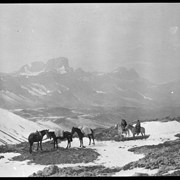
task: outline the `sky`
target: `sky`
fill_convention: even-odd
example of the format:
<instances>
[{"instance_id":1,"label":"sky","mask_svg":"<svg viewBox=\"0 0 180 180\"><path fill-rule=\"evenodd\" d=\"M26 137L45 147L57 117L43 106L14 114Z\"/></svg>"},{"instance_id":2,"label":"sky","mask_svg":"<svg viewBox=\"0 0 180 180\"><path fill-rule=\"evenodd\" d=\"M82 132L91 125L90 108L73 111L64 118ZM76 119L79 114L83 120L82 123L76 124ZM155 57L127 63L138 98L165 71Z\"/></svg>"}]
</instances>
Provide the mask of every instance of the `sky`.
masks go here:
<instances>
[{"instance_id":1,"label":"sky","mask_svg":"<svg viewBox=\"0 0 180 180\"><path fill-rule=\"evenodd\" d=\"M0 72L12 72L18 70L22 65L37 61L41 61L45 62L51 58L62 57L67 57L69 60L69 65L74 68L82 68L87 71L103 71L108 72L120 66L132 67L136 69L140 75L152 81L162 82L180 77L179 69L180 65L179 60L180 54L179 50L180 46L180 34L179 30L180 24L180 3L85 3L56 3L58 4L50 3L41 4L0 4Z\"/></svg>"}]
</instances>

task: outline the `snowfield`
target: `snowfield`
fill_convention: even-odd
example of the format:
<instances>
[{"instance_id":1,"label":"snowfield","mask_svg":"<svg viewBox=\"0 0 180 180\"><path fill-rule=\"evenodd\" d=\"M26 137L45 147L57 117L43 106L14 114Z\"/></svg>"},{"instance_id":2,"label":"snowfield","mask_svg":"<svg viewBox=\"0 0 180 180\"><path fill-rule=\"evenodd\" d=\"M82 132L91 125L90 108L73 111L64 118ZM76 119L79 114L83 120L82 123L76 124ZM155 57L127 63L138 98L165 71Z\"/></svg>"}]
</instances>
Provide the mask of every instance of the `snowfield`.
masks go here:
<instances>
[{"instance_id":1,"label":"snowfield","mask_svg":"<svg viewBox=\"0 0 180 180\"><path fill-rule=\"evenodd\" d=\"M121 167L132 161L136 161L145 156L142 154L135 154L127 150L133 147L148 145L156 145L164 142L168 140L173 140L177 138L174 135L180 132L180 123L176 121L163 122L155 121L145 122L141 124L146 130L146 134L150 134L150 137L148 139L140 140L136 140L120 142L110 141L95 141L96 144L88 146L89 140L88 138L84 138L84 144L86 147L95 149L101 155L98 159L91 163L65 164L57 164L58 167L70 167L79 165L83 166L96 165L103 165L107 167ZM44 127L24 119L5 110L0 109L0 115L1 113L0 122L0 130L7 132L15 137L21 138L23 139L22 135L27 137L29 133L39 128L44 128ZM11 161L10 159L14 156L19 155L16 153L0 153L0 155L5 157L0 159L0 177L26 177L37 171L42 169L48 165L38 165L34 164L28 165L27 162L29 161ZM140 168L124 171L120 171L113 176L131 176L138 172L143 173L147 173L151 175L155 174L159 169L151 170ZM72 148L79 148L79 139L73 137ZM65 148L68 142L64 141L58 145ZM1 132L0 139L5 139L6 135ZM12 128L7 129L9 123L13 123L9 126ZM15 139L14 142L12 137L12 143L18 143ZM23 129L20 125L23 125Z\"/></svg>"}]
</instances>

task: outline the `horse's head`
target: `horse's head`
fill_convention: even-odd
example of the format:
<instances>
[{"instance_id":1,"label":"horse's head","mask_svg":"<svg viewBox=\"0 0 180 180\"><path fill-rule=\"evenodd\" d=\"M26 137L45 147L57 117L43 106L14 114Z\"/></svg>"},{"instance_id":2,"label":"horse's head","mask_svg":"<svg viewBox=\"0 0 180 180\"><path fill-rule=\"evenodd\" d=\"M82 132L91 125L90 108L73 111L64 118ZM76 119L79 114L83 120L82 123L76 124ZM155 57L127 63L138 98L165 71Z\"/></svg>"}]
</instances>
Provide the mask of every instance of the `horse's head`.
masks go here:
<instances>
[{"instance_id":1,"label":"horse's head","mask_svg":"<svg viewBox=\"0 0 180 180\"><path fill-rule=\"evenodd\" d=\"M47 130L44 130L47 137L48 139L49 137L49 129L45 129Z\"/></svg>"},{"instance_id":2,"label":"horse's head","mask_svg":"<svg viewBox=\"0 0 180 180\"><path fill-rule=\"evenodd\" d=\"M75 127L72 127L71 134L73 135L75 132Z\"/></svg>"}]
</instances>

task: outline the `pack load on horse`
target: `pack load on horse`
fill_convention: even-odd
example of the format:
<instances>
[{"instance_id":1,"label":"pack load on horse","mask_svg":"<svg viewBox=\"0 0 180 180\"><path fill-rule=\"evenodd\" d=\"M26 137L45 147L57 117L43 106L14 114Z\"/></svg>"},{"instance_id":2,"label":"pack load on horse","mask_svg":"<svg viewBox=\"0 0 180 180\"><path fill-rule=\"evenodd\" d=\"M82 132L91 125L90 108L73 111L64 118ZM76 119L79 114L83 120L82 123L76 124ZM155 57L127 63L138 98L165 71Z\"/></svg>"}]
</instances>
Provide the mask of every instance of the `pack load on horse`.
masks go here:
<instances>
[{"instance_id":1,"label":"pack load on horse","mask_svg":"<svg viewBox=\"0 0 180 180\"><path fill-rule=\"evenodd\" d=\"M122 131L126 131L126 129L127 123L125 119L122 119L121 123Z\"/></svg>"},{"instance_id":2,"label":"pack load on horse","mask_svg":"<svg viewBox=\"0 0 180 180\"><path fill-rule=\"evenodd\" d=\"M57 148L58 148L58 138L59 140L63 140L67 139L67 147L65 148L70 148L71 146L71 142L73 141L72 137L72 133L68 131L65 131L61 129L55 129L57 130L48 132L48 138L51 138L49 139L53 138L54 144L54 149L55 147L55 143Z\"/></svg>"},{"instance_id":3,"label":"pack load on horse","mask_svg":"<svg viewBox=\"0 0 180 180\"><path fill-rule=\"evenodd\" d=\"M94 133L92 129L86 126L80 126L78 127L72 127L72 132L71 130L72 135L76 132L78 135L80 142L80 147L85 147L83 144L83 137L87 136L89 139L89 146L91 143L91 137L93 141L93 144L95 144L94 138L95 140L94 135Z\"/></svg>"},{"instance_id":4,"label":"pack load on horse","mask_svg":"<svg viewBox=\"0 0 180 180\"><path fill-rule=\"evenodd\" d=\"M118 133L122 139L123 138L124 138L123 134L125 134L126 137L128 135L129 137L129 129L127 129L127 123L124 118L123 120L122 118L121 124L117 124L116 123L115 128L117 128Z\"/></svg>"},{"instance_id":5,"label":"pack load on horse","mask_svg":"<svg viewBox=\"0 0 180 180\"><path fill-rule=\"evenodd\" d=\"M37 131L35 132L30 134L28 137L28 141L30 145L29 152L32 153L32 147L34 142L35 142L39 143L37 145L37 152L39 148L39 144L40 142L40 147L42 151L42 140L45 134L46 134L47 138L48 136L48 134L49 130L45 129L47 130Z\"/></svg>"}]
</instances>

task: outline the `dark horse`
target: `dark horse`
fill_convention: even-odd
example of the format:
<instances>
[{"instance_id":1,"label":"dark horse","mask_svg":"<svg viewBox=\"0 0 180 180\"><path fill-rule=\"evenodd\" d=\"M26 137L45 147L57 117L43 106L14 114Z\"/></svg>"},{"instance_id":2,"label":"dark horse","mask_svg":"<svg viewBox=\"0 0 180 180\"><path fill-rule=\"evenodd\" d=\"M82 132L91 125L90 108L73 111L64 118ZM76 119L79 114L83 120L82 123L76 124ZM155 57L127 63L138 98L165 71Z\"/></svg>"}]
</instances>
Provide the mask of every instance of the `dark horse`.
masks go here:
<instances>
[{"instance_id":1,"label":"dark horse","mask_svg":"<svg viewBox=\"0 0 180 180\"><path fill-rule=\"evenodd\" d=\"M43 137L45 134L48 135L48 131L50 130L45 129L47 130L37 131L35 132L30 134L28 137L28 140L30 145L29 152L32 153L32 147L34 142L38 142L37 147L37 152L39 148L39 144L40 142L40 147L42 151L42 141Z\"/></svg>"},{"instance_id":2,"label":"dark horse","mask_svg":"<svg viewBox=\"0 0 180 180\"><path fill-rule=\"evenodd\" d=\"M88 136L89 140L89 146L91 143L91 137L93 140L93 144L95 144L94 137L94 133L92 129L87 127L78 128L76 127L72 127L72 132L71 130L72 135L76 132L78 135L80 142L80 147L85 147L83 144L83 138L86 134Z\"/></svg>"},{"instance_id":3,"label":"dark horse","mask_svg":"<svg viewBox=\"0 0 180 180\"><path fill-rule=\"evenodd\" d=\"M72 135L71 132L61 130L60 128L59 130L48 132L48 138L51 138L49 139L53 138L54 144L54 149L55 147L55 143L57 148L58 148L58 139L62 140L67 139L68 143L67 142L67 147L65 148L70 148L71 146L72 139Z\"/></svg>"}]
</instances>

